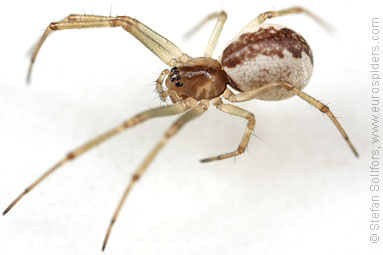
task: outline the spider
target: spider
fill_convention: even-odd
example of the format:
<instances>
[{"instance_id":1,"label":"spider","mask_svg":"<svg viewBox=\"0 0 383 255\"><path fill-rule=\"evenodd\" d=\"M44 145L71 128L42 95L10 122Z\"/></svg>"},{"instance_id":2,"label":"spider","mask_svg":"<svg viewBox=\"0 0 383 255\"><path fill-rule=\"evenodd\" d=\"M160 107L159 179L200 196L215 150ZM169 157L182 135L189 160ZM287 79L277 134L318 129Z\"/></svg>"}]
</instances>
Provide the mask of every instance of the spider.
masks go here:
<instances>
[{"instance_id":1,"label":"spider","mask_svg":"<svg viewBox=\"0 0 383 255\"><path fill-rule=\"evenodd\" d=\"M149 28L140 22L128 16L119 16L115 17L90 15L70 15L58 22L50 23L33 51L27 77L29 83L31 75L32 68L39 50L52 31L71 29L111 27L121 27L132 35L162 60L170 69L164 69L156 81L156 89L164 102L169 98L173 104L160 107L141 112L112 129L91 140L70 152L22 192L4 211L3 216L23 197L62 165L74 159L115 135L127 129L153 118L179 114L183 113L167 130L163 136L133 174L114 213L103 241L102 252L106 247L112 228L129 193L155 157L166 143L172 137L188 122L202 115L209 107L210 103L223 112L243 118L247 120L247 127L238 148L232 152L226 153L216 156L203 159L200 162L210 162L236 156L242 154L247 146L255 124L255 118L253 114L246 110L228 103L224 103L222 99L232 102L241 102L254 99L269 100L282 100L296 95L326 114L333 122L357 158L358 153L344 130L328 107L319 101L302 91L309 81L313 70L313 57L311 49L303 37L289 28L280 25L264 24L267 19L295 13L304 13L329 30L329 25L308 10L300 7L294 7L277 11L271 11L260 14L241 30L228 45L218 59L213 59L212 55L228 15L223 11L210 14L188 32L190 36L210 20L217 19L216 24L210 38L203 57L191 58L170 41ZM235 94L231 89L237 90Z\"/></svg>"}]
</instances>

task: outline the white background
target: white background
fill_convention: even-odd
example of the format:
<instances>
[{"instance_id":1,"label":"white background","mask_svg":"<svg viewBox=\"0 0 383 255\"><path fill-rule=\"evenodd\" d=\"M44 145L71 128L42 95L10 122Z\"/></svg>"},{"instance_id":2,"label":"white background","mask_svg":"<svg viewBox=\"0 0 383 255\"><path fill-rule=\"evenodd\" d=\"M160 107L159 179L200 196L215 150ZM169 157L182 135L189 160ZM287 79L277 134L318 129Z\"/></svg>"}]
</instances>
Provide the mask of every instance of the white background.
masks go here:
<instances>
[{"instance_id":1,"label":"white background","mask_svg":"<svg viewBox=\"0 0 383 255\"><path fill-rule=\"evenodd\" d=\"M217 58L233 35L259 13L297 5L307 7L325 19L337 29L332 36L307 17L300 15L278 18L270 22L283 24L293 28L304 36L313 49L315 62L314 75L304 91L330 105L362 156L356 159L330 120L316 109L298 98L277 102L254 101L240 105L256 114L256 136L251 139L248 151L235 159L205 164L199 163L199 159L233 150L238 145L246 124L244 120L224 114L212 108L202 117L186 126L164 149L132 191L115 225L106 250L107 254L382 254L382 244L373 245L369 241L370 200L368 171L370 152L369 64L370 58L370 22L372 17L381 15L382 4L365 1L332 1L326 4L315 1L145 1L36 1L7 1L1 4L0 29L0 208L5 208L22 190L71 149L114 126L135 113L161 104L154 92L154 81L165 66L160 60L122 29L103 29L57 32L46 41L36 62L31 85L25 87L25 76L28 64L26 52L51 21L57 21L70 13L128 15L138 19L171 40L192 56L202 55L214 23L210 24L189 41L182 40L182 34L210 12L225 9L229 16L216 52ZM0 254L101 254L101 246L107 226L131 174L174 118L170 117L150 121L112 139L62 168L29 194L5 216L0 218Z\"/></svg>"}]
</instances>

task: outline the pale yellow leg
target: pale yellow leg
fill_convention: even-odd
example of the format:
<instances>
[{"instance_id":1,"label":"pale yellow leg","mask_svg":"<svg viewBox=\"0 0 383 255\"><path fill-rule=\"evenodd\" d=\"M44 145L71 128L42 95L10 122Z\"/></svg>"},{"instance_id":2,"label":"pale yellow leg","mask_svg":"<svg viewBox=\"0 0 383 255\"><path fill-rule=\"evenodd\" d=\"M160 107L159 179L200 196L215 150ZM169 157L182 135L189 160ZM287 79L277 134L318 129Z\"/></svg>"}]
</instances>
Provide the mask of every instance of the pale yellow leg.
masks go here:
<instances>
[{"instance_id":1,"label":"pale yellow leg","mask_svg":"<svg viewBox=\"0 0 383 255\"><path fill-rule=\"evenodd\" d=\"M321 111L327 114L328 116L333 122L343 137L346 141L357 158L358 154L354 146L351 142L348 136L342 127L328 107L319 101L303 92L292 85L288 83L282 82L275 82L277 83L272 83L264 85L263 87L248 91L235 94L228 88L225 91L222 96L227 100L233 102L241 102L248 101L254 99L258 96L266 91L276 89L285 89L292 92L296 95L300 97Z\"/></svg>"},{"instance_id":2,"label":"pale yellow leg","mask_svg":"<svg viewBox=\"0 0 383 255\"><path fill-rule=\"evenodd\" d=\"M142 112L127 120L120 125L106 132L81 146L67 154L64 158L57 163L23 191L5 210L2 214L4 215L22 198L34 188L47 177L64 164L77 157L101 143L115 135L146 120L157 117L172 115L178 114L183 112L189 108L184 104L176 104L174 105L164 106Z\"/></svg>"},{"instance_id":3,"label":"pale yellow leg","mask_svg":"<svg viewBox=\"0 0 383 255\"><path fill-rule=\"evenodd\" d=\"M242 92L235 94L228 88L226 89L222 95L223 98L231 102L241 102L248 101L254 99L255 99L260 95L265 92L276 88L281 86L281 84L279 83L271 83L263 86L250 91Z\"/></svg>"},{"instance_id":4,"label":"pale yellow leg","mask_svg":"<svg viewBox=\"0 0 383 255\"><path fill-rule=\"evenodd\" d=\"M169 73L169 71L170 70L167 69L163 70L159 77L156 81L156 87L157 91L159 94L160 98L162 101L166 101L167 95L165 90L164 90L162 85L165 78Z\"/></svg>"},{"instance_id":5,"label":"pale yellow leg","mask_svg":"<svg viewBox=\"0 0 383 255\"><path fill-rule=\"evenodd\" d=\"M270 11L263 13L259 15L253 20L243 29L241 31L245 30L249 27L259 26L259 25L263 23L268 19L269 19L290 14L299 13L303 13L307 15L311 18L313 19L319 24L325 28L328 32L332 32L333 30L332 26L316 15L310 11L301 7L291 7L293 8L289 8L277 11Z\"/></svg>"},{"instance_id":6,"label":"pale yellow leg","mask_svg":"<svg viewBox=\"0 0 383 255\"><path fill-rule=\"evenodd\" d=\"M123 194L111 220L110 224L107 230L102 247L102 251L104 251L110 235L112 228L125 201L130 191L134 185L141 176L158 153L171 137L175 135L185 124L193 119L198 117L204 113L208 109L204 107L198 106L193 108L189 111L185 113L171 125L157 145L151 151L139 167L134 173L128 185Z\"/></svg>"},{"instance_id":7,"label":"pale yellow leg","mask_svg":"<svg viewBox=\"0 0 383 255\"><path fill-rule=\"evenodd\" d=\"M212 57L212 55L219 39L221 33L224 25L227 18L227 14L224 10L220 12L215 12L210 14L206 17L200 22L186 33L185 32L185 37L189 37L198 31L203 26L209 21L213 19L218 19L210 38L206 48L204 56L207 57Z\"/></svg>"},{"instance_id":8,"label":"pale yellow leg","mask_svg":"<svg viewBox=\"0 0 383 255\"><path fill-rule=\"evenodd\" d=\"M333 122L343 137L346 141L356 157L359 157L358 153L354 146L351 142L348 136L329 108L329 107L325 105L319 101L293 86L293 85L286 83L282 83L282 87L289 91L293 92L298 96L318 109L322 112L326 114Z\"/></svg>"},{"instance_id":9,"label":"pale yellow leg","mask_svg":"<svg viewBox=\"0 0 383 255\"><path fill-rule=\"evenodd\" d=\"M213 157L202 159L201 162L210 162L212 161L224 159L236 156L242 154L245 150L247 146L255 126L255 119L253 114L243 109L233 105L227 104L223 104L221 100L215 103L215 106L220 110L224 112L244 118L248 120L247 127L244 134L242 139L238 147L235 151Z\"/></svg>"},{"instance_id":10,"label":"pale yellow leg","mask_svg":"<svg viewBox=\"0 0 383 255\"><path fill-rule=\"evenodd\" d=\"M90 28L115 27L121 27L132 35L142 43L156 55L165 63L170 66L175 66L188 60L191 58L184 53L174 44L167 39L152 30L137 20L127 16L120 16L114 17L79 14L80 15L70 15L59 22L52 22L46 29L33 51L27 77L27 81L30 81L30 78L33 64L40 49L45 40L52 31L59 30L73 29Z\"/></svg>"}]
</instances>

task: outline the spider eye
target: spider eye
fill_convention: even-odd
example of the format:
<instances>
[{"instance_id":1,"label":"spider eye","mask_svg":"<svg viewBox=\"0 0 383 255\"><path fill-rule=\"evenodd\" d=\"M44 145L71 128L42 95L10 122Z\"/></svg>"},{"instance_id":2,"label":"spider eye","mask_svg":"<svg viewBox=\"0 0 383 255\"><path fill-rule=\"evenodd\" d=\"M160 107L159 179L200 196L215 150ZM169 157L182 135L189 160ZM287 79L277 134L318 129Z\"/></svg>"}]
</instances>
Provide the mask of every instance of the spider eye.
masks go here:
<instances>
[{"instance_id":1,"label":"spider eye","mask_svg":"<svg viewBox=\"0 0 383 255\"><path fill-rule=\"evenodd\" d=\"M169 71L173 72L177 71L177 67L174 67Z\"/></svg>"},{"instance_id":2,"label":"spider eye","mask_svg":"<svg viewBox=\"0 0 383 255\"><path fill-rule=\"evenodd\" d=\"M170 78L170 81L173 82L177 80L177 81L181 79L181 77L176 74L172 74Z\"/></svg>"},{"instance_id":3,"label":"spider eye","mask_svg":"<svg viewBox=\"0 0 383 255\"><path fill-rule=\"evenodd\" d=\"M178 81L175 85L178 87L184 86L183 85L183 83Z\"/></svg>"},{"instance_id":4,"label":"spider eye","mask_svg":"<svg viewBox=\"0 0 383 255\"><path fill-rule=\"evenodd\" d=\"M171 82L178 81L182 78L176 74L178 74L178 71L175 72L175 73L171 75L170 80Z\"/></svg>"}]
</instances>

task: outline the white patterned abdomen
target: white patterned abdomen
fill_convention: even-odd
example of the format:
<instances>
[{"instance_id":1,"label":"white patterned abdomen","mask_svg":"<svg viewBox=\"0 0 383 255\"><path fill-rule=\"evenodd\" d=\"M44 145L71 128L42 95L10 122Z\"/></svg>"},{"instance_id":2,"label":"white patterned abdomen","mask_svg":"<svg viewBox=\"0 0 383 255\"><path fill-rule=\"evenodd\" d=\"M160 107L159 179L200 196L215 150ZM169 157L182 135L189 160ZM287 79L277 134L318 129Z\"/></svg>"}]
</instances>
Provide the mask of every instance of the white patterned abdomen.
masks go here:
<instances>
[{"instance_id":1,"label":"white patterned abdomen","mask_svg":"<svg viewBox=\"0 0 383 255\"><path fill-rule=\"evenodd\" d=\"M276 25L261 25L254 31L248 32L244 32L238 36L226 47L221 58L222 67L232 82L231 86L242 92L252 90L273 82L288 82L301 90L307 84L311 76L313 69L313 59L311 50L306 41L298 34L292 30L282 26ZM281 100L293 96L293 94L283 89L273 89L261 94L256 98L264 100Z\"/></svg>"}]
</instances>

